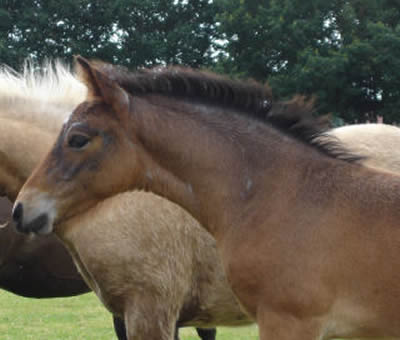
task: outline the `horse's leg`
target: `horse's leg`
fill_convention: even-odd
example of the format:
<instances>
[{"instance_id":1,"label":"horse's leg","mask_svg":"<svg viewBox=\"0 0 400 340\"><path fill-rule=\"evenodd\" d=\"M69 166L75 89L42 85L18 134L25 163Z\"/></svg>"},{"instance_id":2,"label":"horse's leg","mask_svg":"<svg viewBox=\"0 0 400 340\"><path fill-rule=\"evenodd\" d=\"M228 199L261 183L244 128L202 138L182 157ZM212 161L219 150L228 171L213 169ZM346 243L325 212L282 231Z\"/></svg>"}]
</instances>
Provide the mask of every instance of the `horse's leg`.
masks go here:
<instances>
[{"instance_id":1,"label":"horse's leg","mask_svg":"<svg viewBox=\"0 0 400 340\"><path fill-rule=\"evenodd\" d=\"M127 340L126 329L124 321L120 318L115 316L113 316L113 319L114 329L117 336L118 340Z\"/></svg>"},{"instance_id":2,"label":"horse's leg","mask_svg":"<svg viewBox=\"0 0 400 340\"><path fill-rule=\"evenodd\" d=\"M201 340L215 340L216 338L216 328L207 328L209 329L203 328L205 329L200 328L196 328L196 330Z\"/></svg>"},{"instance_id":3,"label":"horse's leg","mask_svg":"<svg viewBox=\"0 0 400 340\"><path fill-rule=\"evenodd\" d=\"M179 337L179 328L177 327L176 326L175 331L174 340L180 340Z\"/></svg>"},{"instance_id":4,"label":"horse's leg","mask_svg":"<svg viewBox=\"0 0 400 340\"><path fill-rule=\"evenodd\" d=\"M174 340L178 313L168 309L169 304L167 303L161 305L158 301L154 301L150 298L141 297L141 301L137 300L125 309L125 317L124 317L126 329L127 337L128 340Z\"/></svg>"},{"instance_id":5,"label":"horse's leg","mask_svg":"<svg viewBox=\"0 0 400 340\"><path fill-rule=\"evenodd\" d=\"M201 340L216 340L216 329L214 328L203 328L205 329L200 328L196 328L196 330ZM179 329L177 326L176 328L174 340L179 340Z\"/></svg>"}]
</instances>

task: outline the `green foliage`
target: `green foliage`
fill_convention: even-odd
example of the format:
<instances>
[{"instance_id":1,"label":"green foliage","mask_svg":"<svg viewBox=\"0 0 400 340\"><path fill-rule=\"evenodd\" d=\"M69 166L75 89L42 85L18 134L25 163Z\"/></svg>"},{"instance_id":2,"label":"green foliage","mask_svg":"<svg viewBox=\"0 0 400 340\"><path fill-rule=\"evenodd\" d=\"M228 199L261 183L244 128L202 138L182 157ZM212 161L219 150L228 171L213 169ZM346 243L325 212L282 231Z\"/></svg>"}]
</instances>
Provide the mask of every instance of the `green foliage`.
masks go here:
<instances>
[{"instance_id":1,"label":"green foliage","mask_svg":"<svg viewBox=\"0 0 400 340\"><path fill-rule=\"evenodd\" d=\"M81 0L2 0L0 7L0 61L16 67L29 55L40 60L46 57L61 57L69 59L75 54L81 54L87 57L96 58L132 67L163 63L179 63L192 66L207 65L211 63L211 42L215 34L214 23L215 6L207 0L195 0L191 1L177 0L115 0L111 1Z\"/></svg>"},{"instance_id":2,"label":"green foliage","mask_svg":"<svg viewBox=\"0 0 400 340\"><path fill-rule=\"evenodd\" d=\"M221 60L218 69L233 74L269 81L277 97L285 98L297 93L317 96L320 112L329 112L348 121L375 119L377 115L384 115L385 122L400 121L400 117L397 112L400 102L400 6L399 0L307 0L217 0L220 10L219 19L221 23L220 30L224 33L227 40L224 56Z\"/></svg>"},{"instance_id":3,"label":"green foliage","mask_svg":"<svg viewBox=\"0 0 400 340\"><path fill-rule=\"evenodd\" d=\"M197 67L208 67L220 72L242 77L252 77L261 81L269 81L276 97L287 98L296 93L317 96L318 112L331 112L339 119L347 122L373 120L379 115L383 115L385 122L400 122L398 111L400 103L400 0L392 0L200 0L115 0L111 1L79 0L3 0L0 4L0 62L17 68L25 57L30 56L40 60L46 57L60 57L70 60L74 53L132 67L160 64L182 64Z\"/></svg>"}]
</instances>

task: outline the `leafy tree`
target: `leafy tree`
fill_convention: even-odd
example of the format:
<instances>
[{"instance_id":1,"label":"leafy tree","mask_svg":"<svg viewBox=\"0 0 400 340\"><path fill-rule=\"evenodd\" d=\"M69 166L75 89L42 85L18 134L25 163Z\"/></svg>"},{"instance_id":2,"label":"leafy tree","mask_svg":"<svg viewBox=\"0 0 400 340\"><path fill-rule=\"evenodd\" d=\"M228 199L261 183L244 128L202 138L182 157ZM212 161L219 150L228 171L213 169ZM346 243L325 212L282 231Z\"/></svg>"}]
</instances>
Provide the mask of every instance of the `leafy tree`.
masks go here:
<instances>
[{"instance_id":1,"label":"leafy tree","mask_svg":"<svg viewBox=\"0 0 400 340\"><path fill-rule=\"evenodd\" d=\"M221 72L269 81L277 97L285 98L297 93L318 96L319 112L329 111L348 121L374 119L378 115L384 115L385 122L400 121L397 111L400 99L400 5L398 0L208 0L115 0L111 1L87 0L3 0L0 6L0 61L17 68L27 55L40 60L46 57L60 57L69 59L72 55L77 54L135 67L162 63L212 67ZM223 38L223 51L216 61L215 52Z\"/></svg>"},{"instance_id":2,"label":"leafy tree","mask_svg":"<svg viewBox=\"0 0 400 340\"><path fill-rule=\"evenodd\" d=\"M263 81L268 79L277 97L288 97L296 93L317 96L320 112L330 111L348 121L356 121L374 120L377 115L383 115L385 122L399 121L400 91L400 5L398 0L307 0L216 0L221 9L219 17L221 31L227 40L225 52L218 65L219 70L243 76L249 76Z\"/></svg>"},{"instance_id":3,"label":"leafy tree","mask_svg":"<svg viewBox=\"0 0 400 340\"><path fill-rule=\"evenodd\" d=\"M192 66L209 65L212 61L211 41L214 37L215 6L207 0L116 0L110 1L88 0L2 0L0 7L0 61L17 68L28 55L40 60L46 57L60 57L69 59L73 54L81 54L87 57L96 58L132 67L163 63L179 63Z\"/></svg>"}]
</instances>

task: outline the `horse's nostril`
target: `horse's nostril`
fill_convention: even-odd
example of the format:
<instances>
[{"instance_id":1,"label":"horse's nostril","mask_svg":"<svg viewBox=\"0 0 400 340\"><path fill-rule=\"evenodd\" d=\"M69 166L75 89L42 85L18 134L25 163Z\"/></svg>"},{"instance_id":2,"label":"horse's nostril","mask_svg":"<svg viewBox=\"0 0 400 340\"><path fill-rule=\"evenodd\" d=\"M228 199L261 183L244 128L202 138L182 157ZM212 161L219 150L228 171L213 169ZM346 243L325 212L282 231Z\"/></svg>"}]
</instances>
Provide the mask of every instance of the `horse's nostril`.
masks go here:
<instances>
[{"instance_id":1,"label":"horse's nostril","mask_svg":"<svg viewBox=\"0 0 400 340\"><path fill-rule=\"evenodd\" d=\"M23 206L19 201L16 206L14 208L12 213L12 217L15 222L18 223L22 220L23 212Z\"/></svg>"}]
</instances>

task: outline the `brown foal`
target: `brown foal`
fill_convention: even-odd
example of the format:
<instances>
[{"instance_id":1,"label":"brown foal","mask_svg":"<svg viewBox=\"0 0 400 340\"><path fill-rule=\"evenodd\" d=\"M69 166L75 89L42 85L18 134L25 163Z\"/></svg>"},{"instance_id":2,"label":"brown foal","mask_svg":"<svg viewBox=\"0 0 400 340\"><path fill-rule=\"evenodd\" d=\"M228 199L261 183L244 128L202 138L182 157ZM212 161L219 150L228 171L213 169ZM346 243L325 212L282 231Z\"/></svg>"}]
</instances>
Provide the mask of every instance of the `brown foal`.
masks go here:
<instances>
[{"instance_id":1,"label":"brown foal","mask_svg":"<svg viewBox=\"0 0 400 340\"><path fill-rule=\"evenodd\" d=\"M256 83L236 82L211 74L176 68L155 69L131 74L122 69L99 63L91 63L78 56L77 61L89 90L87 100L76 108L64 126L54 147L25 184L17 199L13 213L19 229L45 234L51 232L54 224L78 215L107 197L133 189L150 190L179 204L192 214L215 238L230 283L240 302L259 325L261 340L309 340L349 337L400 336L400 274L396 269L400 252L400 178L396 175L363 167L334 140L318 141L318 121L311 118L309 104L299 99L286 103L271 103L268 89Z\"/></svg>"}]
</instances>

